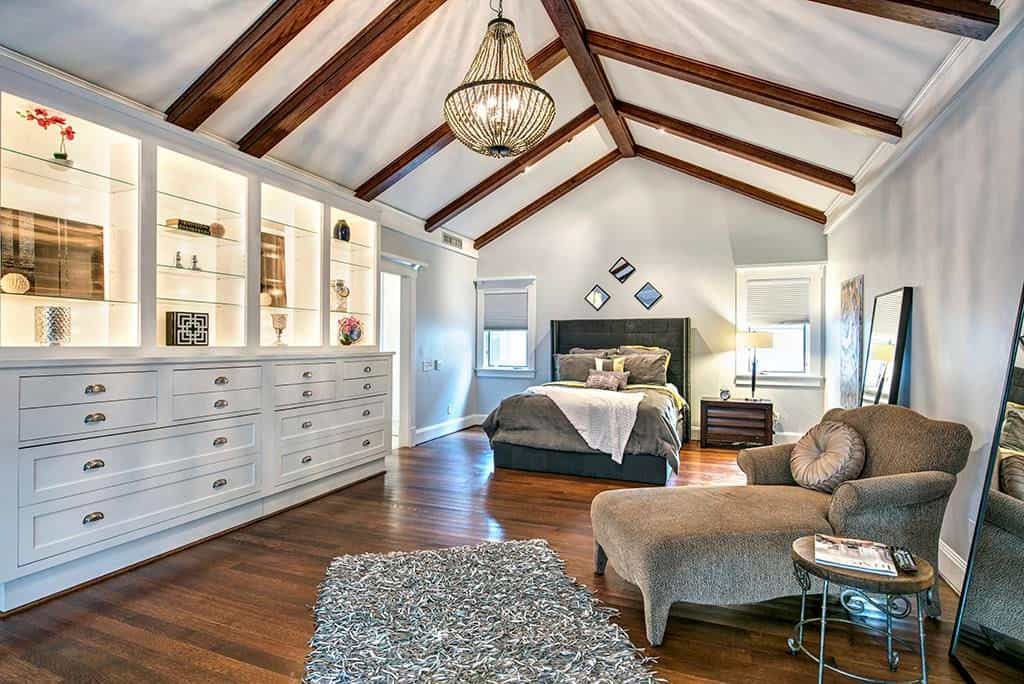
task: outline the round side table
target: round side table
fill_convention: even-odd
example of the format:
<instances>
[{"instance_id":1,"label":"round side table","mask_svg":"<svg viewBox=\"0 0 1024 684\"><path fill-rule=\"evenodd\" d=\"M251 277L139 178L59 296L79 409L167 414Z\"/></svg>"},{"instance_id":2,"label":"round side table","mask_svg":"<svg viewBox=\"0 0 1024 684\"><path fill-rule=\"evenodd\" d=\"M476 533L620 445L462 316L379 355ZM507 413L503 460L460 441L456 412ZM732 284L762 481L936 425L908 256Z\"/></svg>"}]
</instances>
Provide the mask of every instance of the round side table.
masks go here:
<instances>
[{"instance_id":1,"label":"round side table","mask_svg":"<svg viewBox=\"0 0 1024 684\"><path fill-rule=\"evenodd\" d=\"M825 669L862 682L874 683L896 681L874 679L846 671L825 663L825 642L828 623L845 623L886 636L887 659L890 670L894 672L898 669L899 657L893 646L895 641L913 651L915 644L893 636L892 617L904 617L910 613L910 595L915 597L918 626L918 648L921 664L921 678L904 682L903 684L928 684L924 626L925 606L934 584L934 569L929 562L915 555L914 560L918 568L916 574L903 574L893 577L822 565L815 562L814 539L812 534L793 541L791 552L796 579L801 587L801 615L788 642L789 651L794 655L803 652L818 664L818 683L822 683ZM843 604L873 605L886 615L886 626L885 630L839 618L829 618L827 614L827 601L829 589L833 583L846 588L843 598ZM810 575L822 579L824 584L820 618L806 618L807 593L811 586ZM803 644L804 627L814 623L820 624L820 641L817 656L810 652ZM885 601L884 606L868 594L882 595Z\"/></svg>"}]
</instances>

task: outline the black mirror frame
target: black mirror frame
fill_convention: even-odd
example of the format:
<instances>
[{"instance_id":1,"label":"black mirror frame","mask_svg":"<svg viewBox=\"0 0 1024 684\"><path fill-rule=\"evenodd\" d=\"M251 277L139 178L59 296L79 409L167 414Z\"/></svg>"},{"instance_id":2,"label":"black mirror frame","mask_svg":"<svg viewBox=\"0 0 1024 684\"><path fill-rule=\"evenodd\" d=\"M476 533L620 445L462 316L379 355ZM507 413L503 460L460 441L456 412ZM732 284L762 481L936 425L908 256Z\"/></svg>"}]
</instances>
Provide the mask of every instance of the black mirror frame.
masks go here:
<instances>
[{"instance_id":1,"label":"black mirror frame","mask_svg":"<svg viewBox=\"0 0 1024 684\"><path fill-rule=\"evenodd\" d=\"M891 385L889 389L889 405L899 405L903 377L904 363L906 359L910 324L913 308L913 287L905 286L876 295L873 303L871 323L866 350L866 354L870 358L871 343L874 333L874 329L878 300L883 297L900 292L903 296L898 326L896 347L894 351L894 364ZM862 374L861 393L861 406L865 406L864 397L867 385L868 358L865 358Z\"/></svg>"}]
</instances>

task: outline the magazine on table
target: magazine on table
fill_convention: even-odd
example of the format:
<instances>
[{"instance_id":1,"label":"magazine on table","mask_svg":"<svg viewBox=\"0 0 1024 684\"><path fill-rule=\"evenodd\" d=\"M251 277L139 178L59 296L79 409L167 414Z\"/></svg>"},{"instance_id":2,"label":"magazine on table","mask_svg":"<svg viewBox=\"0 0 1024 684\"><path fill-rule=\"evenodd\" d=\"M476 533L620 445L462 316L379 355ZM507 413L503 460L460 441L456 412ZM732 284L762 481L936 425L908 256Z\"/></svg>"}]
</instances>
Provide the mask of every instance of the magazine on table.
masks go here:
<instances>
[{"instance_id":1,"label":"magazine on table","mask_svg":"<svg viewBox=\"0 0 1024 684\"><path fill-rule=\"evenodd\" d=\"M870 541L829 536L816 533L814 541L815 561L820 564L888 576L897 576L898 572L888 546L880 543Z\"/></svg>"}]
</instances>

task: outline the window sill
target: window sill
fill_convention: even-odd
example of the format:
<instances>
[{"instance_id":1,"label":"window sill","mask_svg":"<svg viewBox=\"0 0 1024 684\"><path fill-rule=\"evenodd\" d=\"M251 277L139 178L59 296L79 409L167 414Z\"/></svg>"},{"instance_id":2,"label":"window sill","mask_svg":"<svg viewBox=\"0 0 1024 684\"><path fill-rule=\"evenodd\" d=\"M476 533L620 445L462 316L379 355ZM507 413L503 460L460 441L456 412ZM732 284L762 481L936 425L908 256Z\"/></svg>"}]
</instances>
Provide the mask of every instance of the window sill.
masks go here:
<instances>
[{"instance_id":1,"label":"window sill","mask_svg":"<svg viewBox=\"0 0 1024 684\"><path fill-rule=\"evenodd\" d=\"M533 379L536 374L535 369L508 369L486 368L477 368L475 372L478 377L509 378L526 378Z\"/></svg>"},{"instance_id":2,"label":"window sill","mask_svg":"<svg viewBox=\"0 0 1024 684\"><path fill-rule=\"evenodd\" d=\"M766 375L758 374L757 387L818 388L824 387L824 378L820 376L813 376L809 375L801 376L792 376ZM735 376L735 385L739 387L750 387L751 383L751 376Z\"/></svg>"}]
</instances>

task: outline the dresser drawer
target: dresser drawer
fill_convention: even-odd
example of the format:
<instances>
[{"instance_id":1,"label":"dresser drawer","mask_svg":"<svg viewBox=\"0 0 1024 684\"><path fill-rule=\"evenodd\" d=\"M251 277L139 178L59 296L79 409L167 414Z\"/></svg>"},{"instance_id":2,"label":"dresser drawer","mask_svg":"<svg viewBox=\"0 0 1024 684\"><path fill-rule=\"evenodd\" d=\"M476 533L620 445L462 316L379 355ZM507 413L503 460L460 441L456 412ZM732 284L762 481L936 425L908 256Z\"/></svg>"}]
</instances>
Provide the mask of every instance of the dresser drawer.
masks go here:
<instances>
[{"instance_id":1,"label":"dresser drawer","mask_svg":"<svg viewBox=\"0 0 1024 684\"><path fill-rule=\"evenodd\" d=\"M157 396L157 371L142 371L141 372L103 373L25 377L20 377L20 408L29 408L115 401L140 398L149 398Z\"/></svg>"},{"instance_id":2,"label":"dresser drawer","mask_svg":"<svg viewBox=\"0 0 1024 684\"><path fill-rule=\"evenodd\" d=\"M333 471L356 464L364 457L382 448L385 443L385 438L390 439L390 435L386 435L383 428L315 447L300 450L285 454L280 457L280 481L285 482L291 480L326 471Z\"/></svg>"},{"instance_id":3,"label":"dresser drawer","mask_svg":"<svg viewBox=\"0 0 1024 684\"><path fill-rule=\"evenodd\" d=\"M274 386L330 381L334 381L336 377L336 363L308 363L304 364L274 364Z\"/></svg>"},{"instance_id":4,"label":"dresser drawer","mask_svg":"<svg viewBox=\"0 0 1024 684\"><path fill-rule=\"evenodd\" d=\"M109 490L110 496L100 497L85 495L38 504L19 511L19 564L23 565L146 527L256 491L258 484L255 456L246 462L232 465L211 466L135 483L144 487L127 485Z\"/></svg>"},{"instance_id":5,"label":"dresser drawer","mask_svg":"<svg viewBox=\"0 0 1024 684\"><path fill-rule=\"evenodd\" d=\"M344 430L357 429L369 422L383 419L385 412L385 404L383 398L345 405L332 405L303 410L297 409L282 413L279 418L279 439L283 445L298 438L319 437Z\"/></svg>"},{"instance_id":6,"label":"dresser drawer","mask_svg":"<svg viewBox=\"0 0 1024 684\"><path fill-rule=\"evenodd\" d=\"M356 378L386 376L391 373L391 365L389 360L368 360L366 361L345 361L342 365L342 370L343 378L347 380Z\"/></svg>"},{"instance_id":7,"label":"dresser drawer","mask_svg":"<svg viewBox=\"0 0 1024 684\"><path fill-rule=\"evenodd\" d=\"M320 382L301 385L291 385L274 387L274 394L275 406L284 406L296 404L333 400L336 396L336 384L334 381Z\"/></svg>"},{"instance_id":8,"label":"dresser drawer","mask_svg":"<svg viewBox=\"0 0 1024 684\"><path fill-rule=\"evenodd\" d=\"M376 377L374 378L344 380L342 384L342 393L343 397L348 398L386 394L389 387L389 377Z\"/></svg>"},{"instance_id":9,"label":"dresser drawer","mask_svg":"<svg viewBox=\"0 0 1024 684\"><path fill-rule=\"evenodd\" d=\"M261 389L246 389L177 396L173 400L173 420L180 420L192 418L259 410L261 405Z\"/></svg>"},{"instance_id":10,"label":"dresser drawer","mask_svg":"<svg viewBox=\"0 0 1024 684\"><path fill-rule=\"evenodd\" d=\"M149 425L157 422L157 399L147 398L54 407L23 409L19 412L19 437L23 441L71 436L130 427Z\"/></svg>"},{"instance_id":11,"label":"dresser drawer","mask_svg":"<svg viewBox=\"0 0 1024 684\"><path fill-rule=\"evenodd\" d=\"M19 506L25 506L48 500L80 494L242 456L257 450L259 446L259 419L249 417L195 425L156 429L133 434L73 441L63 444L19 449Z\"/></svg>"},{"instance_id":12,"label":"dresser drawer","mask_svg":"<svg viewBox=\"0 0 1024 684\"><path fill-rule=\"evenodd\" d=\"M245 367L210 369L189 369L173 370L173 395L180 395L227 390L236 390L258 388L261 384L261 367Z\"/></svg>"}]
</instances>

